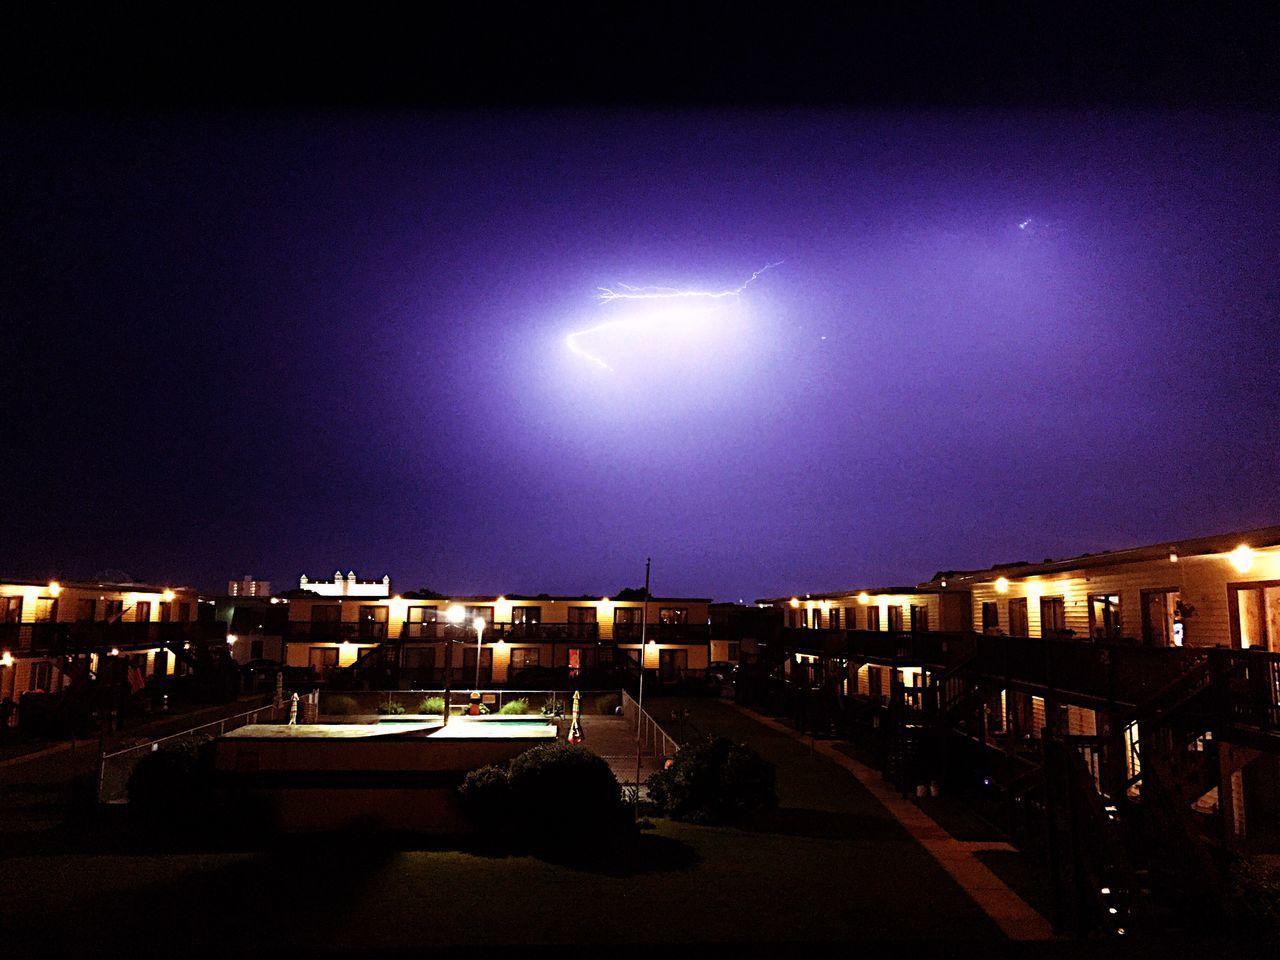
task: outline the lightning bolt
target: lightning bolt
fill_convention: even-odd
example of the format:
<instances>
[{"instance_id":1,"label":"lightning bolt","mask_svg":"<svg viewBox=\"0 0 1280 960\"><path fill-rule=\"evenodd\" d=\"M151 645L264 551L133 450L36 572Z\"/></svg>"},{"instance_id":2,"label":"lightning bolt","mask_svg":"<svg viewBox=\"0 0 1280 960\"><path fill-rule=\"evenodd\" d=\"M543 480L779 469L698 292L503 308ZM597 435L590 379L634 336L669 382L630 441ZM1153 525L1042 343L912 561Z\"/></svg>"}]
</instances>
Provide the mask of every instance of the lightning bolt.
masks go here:
<instances>
[{"instance_id":1,"label":"lightning bolt","mask_svg":"<svg viewBox=\"0 0 1280 960\"><path fill-rule=\"evenodd\" d=\"M738 287L721 290L687 289L657 286L636 286L620 283L613 287L598 287L596 299L599 303L609 304L621 301L673 300L698 301L713 301L739 298L743 292L767 270L781 265L784 261L770 262L754 272ZM610 365L578 344L577 339L608 330L647 326L653 324L657 318L653 316L640 316L607 321L568 334L565 341L571 351L605 370L614 372ZM699 317L719 310L719 306L713 306L697 313Z\"/></svg>"}]
</instances>

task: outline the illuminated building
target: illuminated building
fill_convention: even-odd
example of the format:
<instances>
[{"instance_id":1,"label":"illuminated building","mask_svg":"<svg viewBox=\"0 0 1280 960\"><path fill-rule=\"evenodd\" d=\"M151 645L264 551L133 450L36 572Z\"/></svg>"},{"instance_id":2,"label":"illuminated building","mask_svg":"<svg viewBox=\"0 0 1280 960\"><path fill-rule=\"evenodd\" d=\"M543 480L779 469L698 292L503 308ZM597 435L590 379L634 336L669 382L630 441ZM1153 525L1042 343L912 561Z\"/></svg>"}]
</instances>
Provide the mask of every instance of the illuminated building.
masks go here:
<instances>
[{"instance_id":1,"label":"illuminated building","mask_svg":"<svg viewBox=\"0 0 1280 960\"><path fill-rule=\"evenodd\" d=\"M103 673L110 659L117 669L133 674L135 682L184 671L182 644L191 642L198 618L198 596L193 588L90 581L9 580L0 583L0 696L18 700L24 692L58 693L78 680Z\"/></svg>"},{"instance_id":2,"label":"illuminated building","mask_svg":"<svg viewBox=\"0 0 1280 960\"><path fill-rule=\"evenodd\" d=\"M391 583L389 575L385 575L380 581L358 581L355 572L351 571L344 577L341 571L336 571L332 581L317 581L309 579L305 574L300 576L299 589L310 591L325 597L351 597L384 598L391 596Z\"/></svg>"},{"instance_id":3,"label":"illuminated building","mask_svg":"<svg viewBox=\"0 0 1280 960\"><path fill-rule=\"evenodd\" d=\"M246 576L240 580L227 582L227 595L233 597L270 597L272 585L270 581L256 579L251 576Z\"/></svg>"},{"instance_id":4,"label":"illuminated building","mask_svg":"<svg viewBox=\"0 0 1280 960\"><path fill-rule=\"evenodd\" d=\"M320 679L344 668L379 674L375 681L403 686L426 686L444 679L446 640L451 639L453 677L458 683L474 684L477 663L476 616L486 623L479 655L481 684L518 685L523 674L527 682L541 684L548 677L572 678L595 670L634 669L640 653L644 602L591 596L509 595L426 597L412 594L378 599L289 597L286 633L287 663L293 667L310 667ZM667 682L704 675L710 660L708 598L653 598L648 602L645 666Z\"/></svg>"}]
</instances>

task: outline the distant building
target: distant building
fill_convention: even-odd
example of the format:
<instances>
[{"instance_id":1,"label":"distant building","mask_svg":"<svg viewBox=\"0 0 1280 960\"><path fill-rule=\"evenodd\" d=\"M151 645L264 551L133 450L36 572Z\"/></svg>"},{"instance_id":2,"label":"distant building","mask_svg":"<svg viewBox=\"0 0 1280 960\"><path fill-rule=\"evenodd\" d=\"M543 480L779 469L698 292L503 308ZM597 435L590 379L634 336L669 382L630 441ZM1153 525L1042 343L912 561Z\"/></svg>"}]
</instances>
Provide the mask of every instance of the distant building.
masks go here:
<instances>
[{"instance_id":1,"label":"distant building","mask_svg":"<svg viewBox=\"0 0 1280 960\"><path fill-rule=\"evenodd\" d=\"M336 571L333 581L313 581L304 574L300 577L299 588L327 597L346 597L387 598L391 593L389 574L385 576L379 581L358 581L353 570L344 577L340 571Z\"/></svg>"},{"instance_id":2,"label":"distant building","mask_svg":"<svg viewBox=\"0 0 1280 960\"><path fill-rule=\"evenodd\" d=\"M258 580L249 575L238 581L228 581L227 595L231 597L266 597L271 595L271 581Z\"/></svg>"}]
</instances>

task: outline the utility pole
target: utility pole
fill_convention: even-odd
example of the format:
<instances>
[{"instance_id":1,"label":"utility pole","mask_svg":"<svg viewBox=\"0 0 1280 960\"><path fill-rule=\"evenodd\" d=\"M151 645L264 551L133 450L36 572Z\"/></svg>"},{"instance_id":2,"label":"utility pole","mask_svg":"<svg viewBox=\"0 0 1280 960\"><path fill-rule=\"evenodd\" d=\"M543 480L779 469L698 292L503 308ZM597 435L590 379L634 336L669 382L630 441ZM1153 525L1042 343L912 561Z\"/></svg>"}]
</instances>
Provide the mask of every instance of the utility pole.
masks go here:
<instances>
[{"instance_id":1,"label":"utility pole","mask_svg":"<svg viewBox=\"0 0 1280 960\"><path fill-rule=\"evenodd\" d=\"M640 669L637 710L636 753L636 774L634 804L635 819L638 819L638 814L641 766L641 726L643 715L643 695L647 629L647 616L650 591L650 576L651 558L646 558L646 570L643 602L639 664Z\"/></svg>"}]
</instances>

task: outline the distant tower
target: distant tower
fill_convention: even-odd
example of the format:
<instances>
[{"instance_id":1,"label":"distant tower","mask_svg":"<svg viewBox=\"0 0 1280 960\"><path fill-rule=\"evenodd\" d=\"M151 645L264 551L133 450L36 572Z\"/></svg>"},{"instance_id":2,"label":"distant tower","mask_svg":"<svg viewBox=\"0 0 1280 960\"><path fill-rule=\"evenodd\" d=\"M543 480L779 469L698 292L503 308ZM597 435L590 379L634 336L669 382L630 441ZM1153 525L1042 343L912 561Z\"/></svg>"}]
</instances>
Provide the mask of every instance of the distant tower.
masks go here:
<instances>
[{"instance_id":1,"label":"distant tower","mask_svg":"<svg viewBox=\"0 0 1280 960\"><path fill-rule=\"evenodd\" d=\"M228 582L227 591L228 596L237 597L266 597L271 595L271 581L255 579L252 575L247 575L240 580Z\"/></svg>"}]
</instances>

